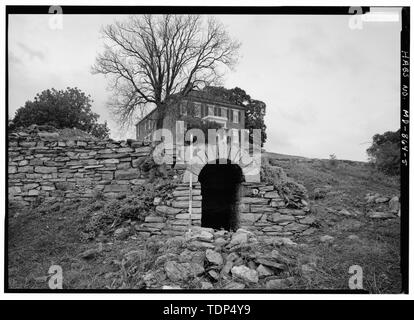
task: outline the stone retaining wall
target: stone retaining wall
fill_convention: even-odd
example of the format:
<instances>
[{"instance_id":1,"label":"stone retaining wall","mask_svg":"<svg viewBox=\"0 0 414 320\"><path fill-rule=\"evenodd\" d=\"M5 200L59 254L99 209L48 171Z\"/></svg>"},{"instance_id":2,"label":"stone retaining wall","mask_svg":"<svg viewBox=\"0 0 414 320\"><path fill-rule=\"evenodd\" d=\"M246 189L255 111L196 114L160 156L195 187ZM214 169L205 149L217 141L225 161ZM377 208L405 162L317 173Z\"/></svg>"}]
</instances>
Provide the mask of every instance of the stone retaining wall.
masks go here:
<instances>
[{"instance_id":1,"label":"stone retaining wall","mask_svg":"<svg viewBox=\"0 0 414 320\"><path fill-rule=\"evenodd\" d=\"M151 153L152 147L136 141L124 141L81 139L63 139L52 132L38 132L29 135L23 132L10 134L8 144L8 172L9 200L28 205L37 199L57 199L90 198L100 195L109 198L116 198L135 191L139 185L147 182L148 174L140 171L140 165ZM277 192L273 185L249 182L243 183L239 205L239 219L241 227L253 231L257 234L269 236L288 236L312 232L312 218L307 216L308 210L306 202L302 199L298 199L294 206L298 209L288 208L288 201ZM185 182L185 167L173 170L178 177L182 176L183 180L175 189L170 199L166 200L159 198L154 199L155 213L146 217L145 222L136 226L137 231L147 234L163 234L178 235L189 229L189 184ZM202 200L200 183L196 179L193 188L191 226L201 226L201 208Z\"/></svg>"},{"instance_id":2,"label":"stone retaining wall","mask_svg":"<svg viewBox=\"0 0 414 320\"><path fill-rule=\"evenodd\" d=\"M253 232L258 235L287 237L304 233L305 234L312 233L314 229L310 227L314 222L314 218L307 216L309 210L305 201L301 202L296 209L288 208L286 202L275 189L273 185L265 184L260 184L244 183L242 187L242 196L239 203L239 217L240 227ZM144 223L136 226L136 230L148 235L159 234L179 235L188 230L190 225L189 209L189 184L183 183L177 186L173 194L173 199L162 202L160 199L155 199L156 211L153 215L147 216ZM194 226L201 226L201 208L202 200L200 183L196 183L193 188L192 195L192 207L191 224Z\"/></svg>"},{"instance_id":3,"label":"stone retaining wall","mask_svg":"<svg viewBox=\"0 0 414 320\"><path fill-rule=\"evenodd\" d=\"M36 136L16 134L9 135L8 156L9 156L8 171L9 200L26 205L40 197L49 199L58 198L68 199L73 198L89 198L99 193L106 197L117 197L123 194L133 191L136 186L146 182L145 177L138 167L140 161L150 153L151 147L138 142L132 142L105 140L56 140L54 134L40 133Z\"/></svg>"}]
</instances>

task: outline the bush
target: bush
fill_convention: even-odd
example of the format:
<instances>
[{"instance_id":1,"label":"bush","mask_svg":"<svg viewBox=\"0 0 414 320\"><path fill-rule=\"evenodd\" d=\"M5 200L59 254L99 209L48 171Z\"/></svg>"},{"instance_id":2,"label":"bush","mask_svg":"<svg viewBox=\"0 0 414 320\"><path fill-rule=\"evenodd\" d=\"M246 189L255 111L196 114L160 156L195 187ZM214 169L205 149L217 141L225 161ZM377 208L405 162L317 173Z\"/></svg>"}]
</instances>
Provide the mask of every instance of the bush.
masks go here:
<instances>
[{"instance_id":1,"label":"bush","mask_svg":"<svg viewBox=\"0 0 414 320\"><path fill-rule=\"evenodd\" d=\"M34 124L39 125L49 125L59 129L68 128L78 128L98 138L104 139L109 137L109 129L106 122L102 124L97 123L99 115L91 111L91 104L93 101L90 96L86 94L77 88L68 88L64 90L49 89L37 94L33 101L26 101L25 105L17 110L14 118L9 125L11 130L21 127L28 127Z\"/></svg>"},{"instance_id":2,"label":"bush","mask_svg":"<svg viewBox=\"0 0 414 320\"><path fill-rule=\"evenodd\" d=\"M334 168L338 166L338 162L337 158L335 154L331 154L329 157L329 165Z\"/></svg>"},{"instance_id":3,"label":"bush","mask_svg":"<svg viewBox=\"0 0 414 320\"><path fill-rule=\"evenodd\" d=\"M168 197L172 194L173 184L159 180L152 183L141 185L134 195L130 195L122 199L103 201L99 200L91 203L82 209L89 213L90 217L80 232L83 240L89 240L95 238L100 232L107 233L121 225L128 220L132 221L143 222L146 216L154 212L154 197L159 197L163 199Z\"/></svg>"},{"instance_id":4,"label":"bush","mask_svg":"<svg viewBox=\"0 0 414 320\"><path fill-rule=\"evenodd\" d=\"M367 150L370 162L374 164L375 168L387 174L392 175L398 175L400 172L400 145L400 129L395 132L388 131L383 134L378 134L374 135L372 145Z\"/></svg>"}]
</instances>

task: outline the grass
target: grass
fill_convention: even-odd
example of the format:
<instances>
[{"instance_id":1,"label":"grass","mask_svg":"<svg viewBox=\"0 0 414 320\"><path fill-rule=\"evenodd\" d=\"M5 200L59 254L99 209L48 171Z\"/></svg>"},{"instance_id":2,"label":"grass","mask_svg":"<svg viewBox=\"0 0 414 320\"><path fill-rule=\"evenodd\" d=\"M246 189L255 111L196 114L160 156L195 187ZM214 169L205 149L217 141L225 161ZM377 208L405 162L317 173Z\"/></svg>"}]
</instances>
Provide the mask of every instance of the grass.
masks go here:
<instances>
[{"instance_id":1,"label":"grass","mask_svg":"<svg viewBox=\"0 0 414 320\"><path fill-rule=\"evenodd\" d=\"M357 162L336 160L335 166L327 160L312 160L291 158L281 160L276 157L270 157L270 163L283 168L287 175L305 186L309 192L311 200L313 192L316 188L326 188L328 192L324 198L310 201L313 216L317 219L319 226L313 235L301 238L297 240L304 245L297 248L298 268L312 259L316 261L315 271L299 277L300 281L295 284L295 288L308 289L348 289L349 267L353 265L360 265L363 271L364 289L372 293L399 293L401 289L400 256L400 226L399 219L380 221L374 221L365 217L365 213L371 210L386 211L387 205L367 204L364 198L367 193L377 193L390 197L400 194L400 186L399 177L390 177L375 171L369 164ZM327 234L334 237L334 242L330 244L320 243L320 236ZM355 217L342 216L337 214L342 209L346 209L352 213L356 213ZM356 235L360 238L356 240L348 239L348 235Z\"/></svg>"}]
</instances>

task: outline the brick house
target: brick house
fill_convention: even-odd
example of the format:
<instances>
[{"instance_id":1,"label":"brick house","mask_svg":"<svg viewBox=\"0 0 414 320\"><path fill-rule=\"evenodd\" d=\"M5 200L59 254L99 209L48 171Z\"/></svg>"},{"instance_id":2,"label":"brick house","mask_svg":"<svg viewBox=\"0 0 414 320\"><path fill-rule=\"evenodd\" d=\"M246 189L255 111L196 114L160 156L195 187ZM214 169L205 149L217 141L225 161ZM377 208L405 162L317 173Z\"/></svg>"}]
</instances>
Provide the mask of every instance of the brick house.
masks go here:
<instances>
[{"instance_id":1,"label":"brick house","mask_svg":"<svg viewBox=\"0 0 414 320\"><path fill-rule=\"evenodd\" d=\"M191 118L201 119L203 121L208 121L215 122L227 129L245 129L245 111L244 107L230 103L221 99L216 99L204 92L193 92L182 99L178 106L177 105L171 106L171 113L169 110L163 121L163 128L170 129L174 134L175 130L175 124L177 120L182 120L186 129L187 121ZM157 110L156 108L136 124L136 139L141 141L146 140L150 140L152 134L155 129L155 125L157 117Z\"/></svg>"}]
</instances>

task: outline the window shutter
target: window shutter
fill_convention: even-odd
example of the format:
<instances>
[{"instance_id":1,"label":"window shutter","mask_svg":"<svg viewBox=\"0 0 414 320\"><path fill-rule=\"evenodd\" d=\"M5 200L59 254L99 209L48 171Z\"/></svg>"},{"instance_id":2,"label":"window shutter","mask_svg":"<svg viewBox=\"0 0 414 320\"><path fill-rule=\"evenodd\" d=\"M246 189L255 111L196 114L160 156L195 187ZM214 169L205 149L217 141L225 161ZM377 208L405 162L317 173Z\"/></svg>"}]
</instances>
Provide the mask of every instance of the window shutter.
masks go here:
<instances>
[{"instance_id":1,"label":"window shutter","mask_svg":"<svg viewBox=\"0 0 414 320\"><path fill-rule=\"evenodd\" d=\"M229 118L232 123L233 121L233 112L234 110L233 109L229 109Z\"/></svg>"}]
</instances>

